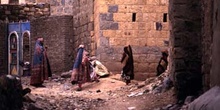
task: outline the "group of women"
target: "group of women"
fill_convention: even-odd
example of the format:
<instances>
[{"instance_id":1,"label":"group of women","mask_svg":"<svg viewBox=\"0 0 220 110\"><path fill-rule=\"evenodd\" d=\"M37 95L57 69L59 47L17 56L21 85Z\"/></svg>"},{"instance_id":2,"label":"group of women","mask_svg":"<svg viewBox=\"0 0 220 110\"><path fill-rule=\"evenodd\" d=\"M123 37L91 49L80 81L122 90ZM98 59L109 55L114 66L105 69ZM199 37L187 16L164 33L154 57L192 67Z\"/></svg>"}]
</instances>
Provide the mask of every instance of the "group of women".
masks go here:
<instances>
[{"instance_id":1,"label":"group of women","mask_svg":"<svg viewBox=\"0 0 220 110\"><path fill-rule=\"evenodd\" d=\"M42 86L44 80L48 80L48 77L51 77L52 74L51 73L50 65L49 61L47 57L46 50L44 46L44 42L43 38L38 38L36 42L35 47L33 61L31 78L30 85L35 86ZM73 69L71 77L71 82L74 86L76 84L78 85L78 89L76 90L82 90L82 84L86 82L94 80L98 81L98 79L97 75L92 75L95 77L91 78L91 73L92 71L91 64L89 60L88 52L84 50L84 45L79 45L77 52L77 54L73 65ZM122 57L121 62L123 66L121 74L122 79L127 83L125 84L129 84L132 79L134 79L134 70L133 59L132 50L130 45L129 45L125 47L124 48L124 52Z\"/></svg>"}]
</instances>

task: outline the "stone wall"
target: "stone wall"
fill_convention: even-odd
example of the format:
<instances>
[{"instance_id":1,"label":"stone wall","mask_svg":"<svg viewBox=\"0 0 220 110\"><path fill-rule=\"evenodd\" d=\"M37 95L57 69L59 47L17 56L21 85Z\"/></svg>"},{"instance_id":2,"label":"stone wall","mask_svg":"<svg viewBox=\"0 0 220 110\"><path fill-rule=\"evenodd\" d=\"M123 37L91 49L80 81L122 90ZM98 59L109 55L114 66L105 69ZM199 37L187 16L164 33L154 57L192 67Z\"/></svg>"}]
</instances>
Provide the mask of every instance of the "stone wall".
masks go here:
<instances>
[{"instance_id":1,"label":"stone wall","mask_svg":"<svg viewBox=\"0 0 220 110\"><path fill-rule=\"evenodd\" d=\"M48 4L25 4L23 5L0 5L0 20L9 20L9 22L17 22L21 20L27 20L39 18L47 16L50 16L50 5Z\"/></svg>"},{"instance_id":2,"label":"stone wall","mask_svg":"<svg viewBox=\"0 0 220 110\"><path fill-rule=\"evenodd\" d=\"M92 42L94 28L94 24L93 15L94 11L93 9L94 5L93 0L75 0L73 3L73 14L72 12L73 18L73 25L74 39L74 43L75 53L79 44L84 44L87 51L91 52L91 45L93 41Z\"/></svg>"},{"instance_id":3,"label":"stone wall","mask_svg":"<svg viewBox=\"0 0 220 110\"><path fill-rule=\"evenodd\" d=\"M147 76L155 75L156 67L158 62L161 55L161 51L167 48L169 37L168 20L167 16L168 10L168 2L165 0L159 0L155 1L149 0L96 0L94 9L95 11L94 15L95 21L95 38L96 44L95 46L96 50L96 54L103 63L112 71L121 71L120 60L123 51L123 47L127 45L131 45L133 47L135 64L135 72L148 73Z\"/></svg>"},{"instance_id":4,"label":"stone wall","mask_svg":"<svg viewBox=\"0 0 220 110\"><path fill-rule=\"evenodd\" d=\"M7 24L3 22L0 21L0 42L1 40L0 47L0 75L5 74L7 74L7 64L8 66L7 61L8 57L7 59L8 54L6 53L8 53L7 46Z\"/></svg>"},{"instance_id":5,"label":"stone wall","mask_svg":"<svg viewBox=\"0 0 220 110\"><path fill-rule=\"evenodd\" d=\"M220 67L219 69L220 61L219 57L220 55L220 47L219 49L220 43L220 39L219 37L220 33L219 28L220 30L220 19L219 21L220 15L220 11L219 4L220 6L220 1L216 0L213 0L213 11L212 9L213 17L213 21L212 19L213 23L212 27L213 33L213 38L212 55L212 65L210 77L211 79L210 84L212 87L216 85L220 86L220 79L219 81L220 75Z\"/></svg>"},{"instance_id":6,"label":"stone wall","mask_svg":"<svg viewBox=\"0 0 220 110\"><path fill-rule=\"evenodd\" d=\"M208 0L210 1L204 0L202 5L203 9L203 17L202 21L203 24L202 35L203 33L202 38L203 36L202 43L203 47L202 54L203 52L202 61L202 67L203 81L203 85L204 91L208 90L210 87L210 72L212 64L212 50L213 36L213 32L212 28L213 24L213 0Z\"/></svg>"},{"instance_id":7,"label":"stone wall","mask_svg":"<svg viewBox=\"0 0 220 110\"><path fill-rule=\"evenodd\" d=\"M180 101L181 100L185 99L186 96L191 95L197 95L199 91L202 87L202 74L201 70L202 60L202 45L201 41L202 37L201 32L202 32L201 17L202 13L201 6L201 1L199 0L170 0L169 3L170 8L169 9L170 21L171 29L170 33L171 41L172 67L171 71L175 82L175 87L177 91L177 97Z\"/></svg>"},{"instance_id":8,"label":"stone wall","mask_svg":"<svg viewBox=\"0 0 220 110\"><path fill-rule=\"evenodd\" d=\"M68 71L71 69L72 69L73 61L73 43L73 33L72 29L73 29L72 19L73 21L72 16L51 16L53 17L44 18L33 20L31 22L31 28L32 50L32 54L33 56L34 45L37 38L38 37L43 37L44 39L44 43L45 47L48 47L47 52L48 56L51 66L52 72L55 73L60 74L61 72Z\"/></svg>"},{"instance_id":9,"label":"stone wall","mask_svg":"<svg viewBox=\"0 0 220 110\"><path fill-rule=\"evenodd\" d=\"M50 13L51 11L51 15L61 16L62 15L72 15L73 11L73 3L79 1L79 0L26 0L26 3L46 3L50 4L51 8ZM81 1L83 0L80 0Z\"/></svg>"}]
</instances>

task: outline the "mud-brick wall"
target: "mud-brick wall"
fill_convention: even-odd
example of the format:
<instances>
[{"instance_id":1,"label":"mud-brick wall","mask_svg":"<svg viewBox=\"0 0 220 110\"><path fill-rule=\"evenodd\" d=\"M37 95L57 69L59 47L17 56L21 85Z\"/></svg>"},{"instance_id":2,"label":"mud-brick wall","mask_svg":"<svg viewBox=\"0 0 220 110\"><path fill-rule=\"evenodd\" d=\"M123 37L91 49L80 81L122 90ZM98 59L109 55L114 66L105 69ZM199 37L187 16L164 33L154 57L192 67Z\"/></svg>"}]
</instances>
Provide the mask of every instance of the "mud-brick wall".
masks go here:
<instances>
[{"instance_id":1,"label":"mud-brick wall","mask_svg":"<svg viewBox=\"0 0 220 110\"><path fill-rule=\"evenodd\" d=\"M73 43L74 45L73 38L73 33L72 29L73 29L72 19L73 21L72 16L51 16L53 17L44 18L33 20L31 22L31 28L32 50L32 54L33 56L34 45L37 38L38 37L43 37L44 39L44 43L45 47L48 47L47 52L48 57L51 65L52 72L56 74L60 74L61 72L68 71L72 69L73 61Z\"/></svg>"},{"instance_id":2,"label":"mud-brick wall","mask_svg":"<svg viewBox=\"0 0 220 110\"><path fill-rule=\"evenodd\" d=\"M85 45L85 49L91 53L91 43L95 41L92 41L94 28L93 12L95 11L93 9L94 5L93 0L74 0L73 5L73 23L74 41L74 48L77 49L77 46L78 48L79 44L83 44Z\"/></svg>"},{"instance_id":3,"label":"mud-brick wall","mask_svg":"<svg viewBox=\"0 0 220 110\"><path fill-rule=\"evenodd\" d=\"M208 90L210 87L210 74L212 63L212 55L213 33L213 4L213 0L203 0L202 7L203 12L202 17L203 18L202 21L203 25L202 26L202 43L203 47L202 52L203 53L202 60L202 67L203 83L203 87L204 91Z\"/></svg>"},{"instance_id":4,"label":"mud-brick wall","mask_svg":"<svg viewBox=\"0 0 220 110\"><path fill-rule=\"evenodd\" d=\"M170 26L172 30L170 31L171 43L171 51L172 55L171 57L172 61L172 65L171 72L172 72L175 83L175 87L177 91L177 97L179 100L183 100L186 96L191 95L197 95L199 91L202 87L202 74L201 70L202 60L202 33L201 35L202 29L202 24L201 17L202 13L201 2L200 0L170 0L169 3L169 7Z\"/></svg>"},{"instance_id":5,"label":"mud-brick wall","mask_svg":"<svg viewBox=\"0 0 220 110\"><path fill-rule=\"evenodd\" d=\"M47 16L50 16L50 5L48 4L24 4L22 5L0 5L0 20L8 20L10 22L17 22L21 20L27 20L39 18Z\"/></svg>"},{"instance_id":6,"label":"mud-brick wall","mask_svg":"<svg viewBox=\"0 0 220 110\"><path fill-rule=\"evenodd\" d=\"M123 47L130 44L133 48L134 53L135 69L134 67L135 72L145 73L146 76L151 76L155 75L157 65L161 55L161 50L167 49L167 45L169 40L168 17L168 0L158 0L154 1L150 0L96 0L94 9L95 11L94 15L96 27L95 25L95 34L97 51L96 53L102 62L112 71L121 71L120 60L123 51Z\"/></svg>"},{"instance_id":7,"label":"mud-brick wall","mask_svg":"<svg viewBox=\"0 0 220 110\"><path fill-rule=\"evenodd\" d=\"M7 58L8 54L6 53L8 53L7 46L7 24L3 22L0 21L0 42L1 40L0 47L0 75L5 74L7 74L7 64L8 66L7 62Z\"/></svg>"},{"instance_id":8,"label":"mud-brick wall","mask_svg":"<svg viewBox=\"0 0 220 110\"><path fill-rule=\"evenodd\" d=\"M72 15L73 11L73 4L75 1L79 1L77 0L46 0L46 3L49 3L51 6L51 15ZM39 1L41 0L37 0Z\"/></svg>"},{"instance_id":9,"label":"mud-brick wall","mask_svg":"<svg viewBox=\"0 0 220 110\"><path fill-rule=\"evenodd\" d=\"M26 3L46 3L50 4L51 8L51 15L58 15L56 16L61 15L72 15L73 11L73 3L76 1L80 1L78 0L26 0Z\"/></svg>"}]
</instances>

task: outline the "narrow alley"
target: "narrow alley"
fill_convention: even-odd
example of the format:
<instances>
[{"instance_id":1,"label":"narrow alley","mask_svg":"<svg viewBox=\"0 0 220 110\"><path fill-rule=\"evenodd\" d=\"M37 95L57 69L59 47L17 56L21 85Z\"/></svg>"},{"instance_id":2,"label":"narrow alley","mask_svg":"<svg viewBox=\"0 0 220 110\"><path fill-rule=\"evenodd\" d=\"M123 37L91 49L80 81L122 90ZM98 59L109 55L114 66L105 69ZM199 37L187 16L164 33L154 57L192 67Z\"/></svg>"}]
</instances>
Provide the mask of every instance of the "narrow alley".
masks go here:
<instances>
[{"instance_id":1,"label":"narrow alley","mask_svg":"<svg viewBox=\"0 0 220 110\"><path fill-rule=\"evenodd\" d=\"M0 110L202 110L219 110L220 106L220 67L220 36L220 0L0 0ZM99 67L105 71L98 72ZM109 74L103 78L102 73Z\"/></svg>"}]
</instances>

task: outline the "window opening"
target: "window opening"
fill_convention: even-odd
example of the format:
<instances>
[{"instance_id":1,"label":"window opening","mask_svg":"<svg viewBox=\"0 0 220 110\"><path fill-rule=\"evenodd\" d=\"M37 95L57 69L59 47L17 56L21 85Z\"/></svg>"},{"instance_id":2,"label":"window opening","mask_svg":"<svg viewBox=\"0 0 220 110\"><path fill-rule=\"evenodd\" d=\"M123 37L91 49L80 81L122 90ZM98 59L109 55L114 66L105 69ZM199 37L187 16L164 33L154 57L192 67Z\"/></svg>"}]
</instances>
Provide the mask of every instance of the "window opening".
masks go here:
<instances>
[{"instance_id":1,"label":"window opening","mask_svg":"<svg viewBox=\"0 0 220 110\"><path fill-rule=\"evenodd\" d=\"M132 22L135 22L136 20L136 13L132 13Z\"/></svg>"},{"instance_id":2,"label":"window opening","mask_svg":"<svg viewBox=\"0 0 220 110\"><path fill-rule=\"evenodd\" d=\"M163 22L167 22L167 13L164 13L163 16Z\"/></svg>"}]
</instances>

